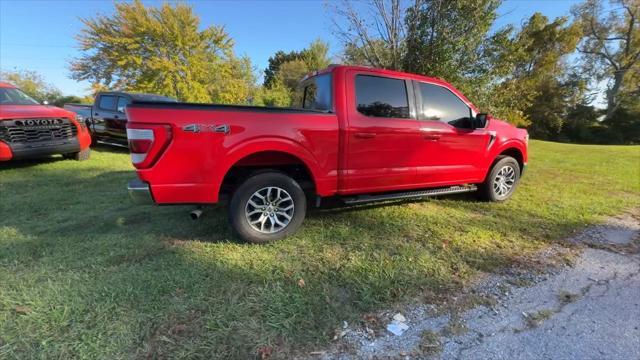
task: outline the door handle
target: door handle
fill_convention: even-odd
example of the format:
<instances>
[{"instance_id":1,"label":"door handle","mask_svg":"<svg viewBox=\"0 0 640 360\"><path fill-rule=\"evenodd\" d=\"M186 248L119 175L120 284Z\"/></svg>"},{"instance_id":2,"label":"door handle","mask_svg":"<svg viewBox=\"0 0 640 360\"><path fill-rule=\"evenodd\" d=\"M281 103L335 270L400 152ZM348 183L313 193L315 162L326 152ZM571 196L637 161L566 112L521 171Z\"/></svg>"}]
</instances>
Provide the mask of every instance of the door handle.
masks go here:
<instances>
[{"instance_id":1,"label":"door handle","mask_svg":"<svg viewBox=\"0 0 640 360\"><path fill-rule=\"evenodd\" d=\"M366 132L357 132L359 133L355 133L354 135L356 138L365 139L371 139L376 137L376 133Z\"/></svg>"}]
</instances>

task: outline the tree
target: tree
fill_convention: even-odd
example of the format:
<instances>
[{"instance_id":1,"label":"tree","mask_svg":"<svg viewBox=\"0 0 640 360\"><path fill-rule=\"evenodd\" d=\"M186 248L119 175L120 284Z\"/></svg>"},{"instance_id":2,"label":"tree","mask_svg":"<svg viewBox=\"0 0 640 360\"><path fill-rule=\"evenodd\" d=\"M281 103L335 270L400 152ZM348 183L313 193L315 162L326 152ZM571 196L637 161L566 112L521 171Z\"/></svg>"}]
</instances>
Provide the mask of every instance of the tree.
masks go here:
<instances>
[{"instance_id":1,"label":"tree","mask_svg":"<svg viewBox=\"0 0 640 360\"><path fill-rule=\"evenodd\" d=\"M572 12L581 26L585 36L578 49L582 55L585 70L594 75L597 80L608 79L608 86L606 91L607 109L605 120L609 120L618 109L621 103L622 93L627 81L640 71L640 0L621 0L611 1L612 8L607 15L603 14L603 5L601 0L587 0L574 8Z\"/></svg>"},{"instance_id":2,"label":"tree","mask_svg":"<svg viewBox=\"0 0 640 360\"><path fill-rule=\"evenodd\" d=\"M62 107L66 104L73 103L78 103L91 104L93 100L92 98L89 102L86 97L84 98L73 95L68 95L70 96L62 96L57 98L53 100L50 104L58 107Z\"/></svg>"},{"instance_id":3,"label":"tree","mask_svg":"<svg viewBox=\"0 0 640 360\"><path fill-rule=\"evenodd\" d=\"M602 124L607 127L607 131L606 135L610 143L631 144L640 144L640 72L633 72L625 82L625 85L620 93L620 104L610 118L602 120Z\"/></svg>"},{"instance_id":4,"label":"tree","mask_svg":"<svg viewBox=\"0 0 640 360\"><path fill-rule=\"evenodd\" d=\"M260 99L255 102L271 106L290 106L293 100L300 80L306 75L312 72L325 68L331 63L328 55L329 47L327 43L318 39L314 41L306 48L299 51L292 51L288 53L281 51L276 52L273 56L269 58L269 65L265 72L265 79L263 88L259 95Z\"/></svg>"},{"instance_id":5,"label":"tree","mask_svg":"<svg viewBox=\"0 0 640 360\"><path fill-rule=\"evenodd\" d=\"M282 84L291 91L294 91L300 81L305 75L309 73L306 63L302 60L294 60L283 63L280 68L276 74L275 81L278 84Z\"/></svg>"},{"instance_id":6,"label":"tree","mask_svg":"<svg viewBox=\"0 0 640 360\"><path fill-rule=\"evenodd\" d=\"M235 57L227 60L218 65L216 71L212 72L207 78L207 83L206 88L212 102L231 104L238 103L248 103L255 97L258 90L256 84L256 80L249 57L235 58Z\"/></svg>"},{"instance_id":7,"label":"tree","mask_svg":"<svg viewBox=\"0 0 640 360\"><path fill-rule=\"evenodd\" d=\"M343 0L331 8L334 14L333 21L336 36L341 39L345 47L344 58L346 63L372 66L385 69L402 70L405 53L405 24L404 19L407 6L400 0L372 0L358 8L347 0Z\"/></svg>"},{"instance_id":8,"label":"tree","mask_svg":"<svg viewBox=\"0 0 640 360\"><path fill-rule=\"evenodd\" d=\"M582 143L591 143L598 142L596 136L598 134L602 134L602 125L597 121L600 115L598 110L593 106L580 103L577 104L569 110L562 127L560 134L559 140Z\"/></svg>"},{"instance_id":9,"label":"tree","mask_svg":"<svg viewBox=\"0 0 640 360\"><path fill-rule=\"evenodd\" d=\"M246 97L253 87L251 69L246 58L238 59L233 52L233 41L221 26L213 26L200 30L200 23L191 6L179 3L174 6L165 2L159 7L145 7L140 0L129 3L116 3L116 12L111 16L100 15L92 19L81 19L85 27L77 37L83 55L71 62L72 77L77 80L88 80L93 83L129 91L149 92L175 97L182 101L216 102L231 103L248 101Z\"/></svg>"},{"instance_id":10,"label":"tree","mask_svg":"<svg viewBox=\"0 0 640 360\"><path fill-rule=\"evenodd\" d=\"M330 60L328 55L329 49L329 44L319 39L315 39L308 47L301 51L301 58L305 64L306 67L309 72L323 69L330 65Z\"/></svg>"},{"instance_id":11,"label":"tree","mask_svg":"<svg viewBox=\"0 0 640 360\"><path fill-rule=\"evenodd\" d=\"M265 74L264 79L263 86L270 88L274 82L276 74L279 70L281 65L286 62L297 60L301 60L301 55L299 52L293 51L286 53L280 50L268 59L268 66L263 73Z\"/></svg>"},{"instance_id":12,"label":"tree","mask_svg":"<svg viewBox=\"0 0 640 360\"><path fill-rule=\"evenodd\" d=\"M46 101L52 104L59 98L62 96L61 91L51 84L46 82L42 76L42 75L34 71L19 70L17 71L8 71L0 73L0 80L10 83L17 87L36 100L40 102Z\"/></svg>"},{"instance_id":13,"label":"tree","mask_svg":"<svg viewBox=\"0 0 640 360\"><path fill-rule=\"evenodd\" d=\"M263 85L270 89L275 83L279 73L281 77L288 78L293 78L296 83L307 73L325 68L330 64L330 60L328 56L329 47L327 43L317 38L306 48L300 51L293 51L286 53L282 50L278 51L268 59L269 66L264 71L265 75ZM281 67L288 63L294 63L297 65L287 65L288 69L285 72L292 70L295 72L290 75L286 74L282 74ZM304 71L300 70L304 67Z\"/></svg>"},{"instance_id":14,"label":"tree","mask_svg":"<svg viewBox=\"0 0 640 360\"><path fill-rule=\"evenodd\" d=\"M567 17L560 17L550 22L547 17L539 13L535 13L523 25L518 32L512 27L507 28L498 38L494 37L495 43L490 47L494 53L491 63L496 78L490 91L492 113L518 125L529 125L532 136L550 139L556 138L560 132L568 109L581 102L585 87L583 79L575 73L569 71L566 61L567 56L575 51L576 46L582 36L577 24L570 24Z\"/></svg>"},{"instance_id":15,"label":"tree","mask_svg":"<svg viewBox=\"0 0 640 360\"><path fill-rule=\"evenodd\" d=\"M406 54L403 67L407 71L441 77L460 87L468 92L479 85L476 80L480 80L489 69L478 65L483 65L483 49L488 40L488 33L497 15L496 11L502 0L459 0L455 1L441 0L418 0L415 5L407 10L406 21L407 25ZM471 83L474 86L464 86Z\"/></svg>"},{"instance_id":16,"label":"tree","mask_svg":"<svg viewBox=\"0 0 640 360\"><path fill-rule=\"evenodd\" d=\"M344 62L405 71L444 78L472 97L472 101L482 104L488 103L489 93L487 86L495 76L491 53L488 50L494 36L497 40L505 37L503 29L489 37L489 31L496 17L496 10L502 0L459 0L455 1L441 0L371 0L363 5L355 4L346 0L333 7L335 32L342 41L344 47L343 54Z\"/></svg>"},{"instance_id":17,"label":"tree","mask_svg":"<svg viewBox=\"0 0 640 360\"><path fill-rule=\"evenodd\" d=\"M272 106L277 107L286 107L291 105L292 98L292 94L290 90L280 81L274 81L270 88L264 87L261 90L258 94L258 96L255 101L256 105Z\"/></svg>"}]
</instances>

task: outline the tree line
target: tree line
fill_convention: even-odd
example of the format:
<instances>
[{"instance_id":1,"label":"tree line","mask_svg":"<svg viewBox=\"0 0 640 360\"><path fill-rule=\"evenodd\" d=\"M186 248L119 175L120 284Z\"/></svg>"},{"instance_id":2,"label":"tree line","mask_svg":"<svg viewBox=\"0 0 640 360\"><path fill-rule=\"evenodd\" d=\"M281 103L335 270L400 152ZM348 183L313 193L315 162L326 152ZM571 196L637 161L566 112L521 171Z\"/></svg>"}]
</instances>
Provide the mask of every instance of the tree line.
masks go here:
<instances>
[{"instance_id":1,"label":"tree line","mask_svg":"<svg viewBox=\"0 0 640 360\"><path fill-rule=\"evenodd\" d=\"M364 2L341 1L327 3L335 33L343 49L333 61L409 72L443 78L461 90L482 110L521 127L526 127L534 138L570 142L619 144L640 143L640 0L587 0L573 7L570 14L552 20L537 11L519 26L494 27L502 0L371 0ZM270 57L261 84L249 58L235 54L233 38L220 26L211 26L201 30L199 18L190 6L182 3L147 6L138 0L128 3L117 3L113 15L102 15L82 20L84 27L77 37L81 55L70 62L71 78L91 82L93 91L108 89L155 93L173 97L183 101L288 106L294 102L296 85L304 75L327 66L331 61L328 44L320 39L297 51L279 51ZM55 91L33 72L3 73L4 78L40 80L42 86L32 91L39 100L44 97L55 98ZM603 108L593 106L596 99L605 99Z\"/></svg>"},{"instance_id":2,"label":"tree line","mask_svg":"<svg viewBox=\"0 0 640 360\"><path fill-rule=\"evenodd\" d=\"M416 0L410 3L399 0L372 0L363 6L345 0L333 5L334 23L344 47L344 62L404 71L444 78L463 91L481 109L517 125L527 127L534 138L585 143L640 143L640 18L640 0L587 0L573 7L570 14L552 20L536 11L521 26L509 25L492 31L502 0ZM607 107L600 109L592 104L600 96L604 95Z\"/></svg>"}]
</instances>

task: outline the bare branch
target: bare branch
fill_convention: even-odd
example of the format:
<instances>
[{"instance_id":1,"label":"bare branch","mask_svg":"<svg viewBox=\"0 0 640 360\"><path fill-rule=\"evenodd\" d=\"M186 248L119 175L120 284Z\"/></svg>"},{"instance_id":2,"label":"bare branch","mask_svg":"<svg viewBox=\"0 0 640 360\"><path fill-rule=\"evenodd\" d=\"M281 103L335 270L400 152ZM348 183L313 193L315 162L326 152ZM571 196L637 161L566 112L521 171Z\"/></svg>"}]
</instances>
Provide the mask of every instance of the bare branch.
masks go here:
<instances>
[{"instance_id":1,"label":"bare branch","mask_svg":"<svg viewBox=\"0 0 640 360\"><path fill-rule=\"evenodd\" d=\"M578 48L577 50L581 53L588 54L597 55L608 61L615 69L615 70L619 70L619 66L618 65L608 54L598 51L593 51L582 48Z\"/></svg>"}]
</instances>

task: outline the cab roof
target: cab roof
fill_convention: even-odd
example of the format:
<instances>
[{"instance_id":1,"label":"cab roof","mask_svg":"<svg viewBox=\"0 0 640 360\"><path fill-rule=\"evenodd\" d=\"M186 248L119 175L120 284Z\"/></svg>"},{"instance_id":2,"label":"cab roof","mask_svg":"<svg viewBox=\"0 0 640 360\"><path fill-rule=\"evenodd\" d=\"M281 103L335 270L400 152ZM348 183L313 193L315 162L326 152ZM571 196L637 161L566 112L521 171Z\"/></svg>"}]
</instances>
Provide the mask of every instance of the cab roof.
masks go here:
<instances>
[{"instance_id":1,"label":"cab roof","mask_svg":"<svg viewBox=\"0 0 640 360\"><path fill-rule=\"evenodd\" d=\"M357 65L352 65L330 64L327 68L317 71L317 73L312 75L327 73L337 70L346 71L352 70L373 72L385 75L401 77L424 81L434 83L438 83L451 85L442 79L435 77L430 77L412 73L398 71L386 69L376 68L367 66Z\"/></svg>"}]
</instances>

